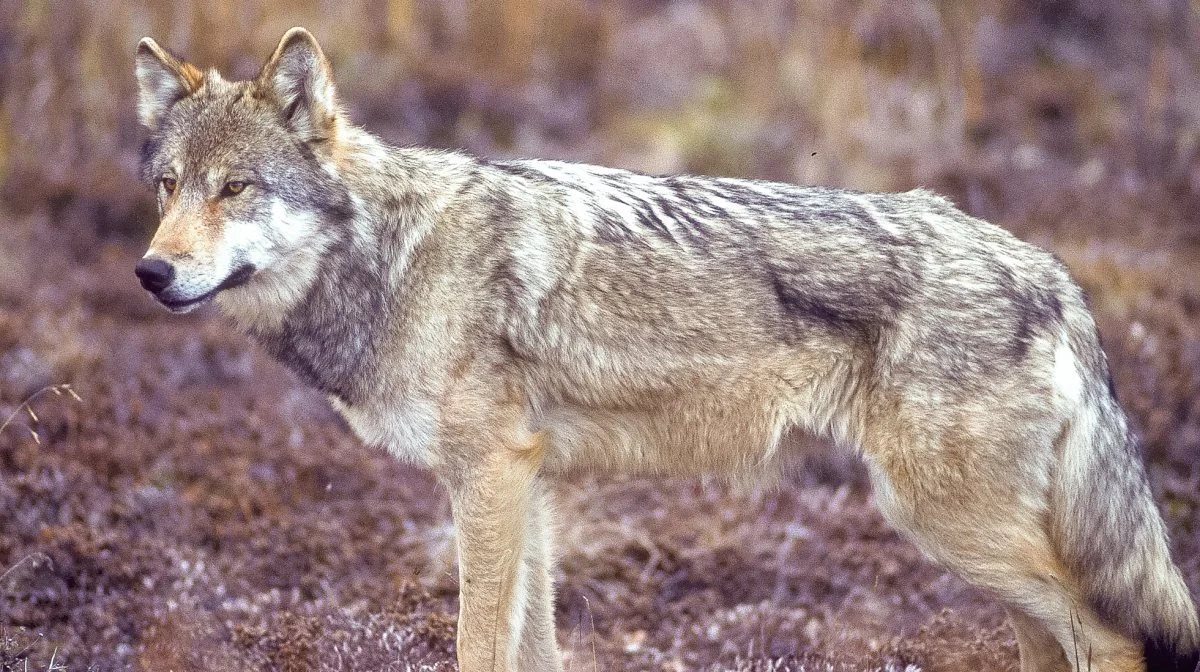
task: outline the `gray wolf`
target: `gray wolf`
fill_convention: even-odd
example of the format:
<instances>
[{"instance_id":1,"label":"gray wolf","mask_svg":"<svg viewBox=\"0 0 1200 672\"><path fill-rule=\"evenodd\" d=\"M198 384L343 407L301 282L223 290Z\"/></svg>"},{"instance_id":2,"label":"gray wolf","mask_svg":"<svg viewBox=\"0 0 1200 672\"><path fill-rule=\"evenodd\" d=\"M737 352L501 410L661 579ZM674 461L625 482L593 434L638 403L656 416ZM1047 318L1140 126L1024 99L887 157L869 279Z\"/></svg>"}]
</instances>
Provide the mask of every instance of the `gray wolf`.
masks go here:
<instances>
[{"instance_id":1,"label":"gray wolf","mask_svg":"<svg viewBox=\"0 0 1200 672\"><path fill-rule=\"evenodd\" d=\"M1200 648L1196 609L1171 555L1134 437L1112 391L1107 363L1082 293L1056 258L924 191L882 195L722 177L660 176L552 161L491 161L454 152L388 147L349 122L339 105L329 64L312 34L293 28L252 81L231 81L183 62L146 38L137 48L138 114L147 131L143 176L157 194L162 223L135 272L165 307L183 313L212 299L259 344L331 400L362 440L431 469L448 490L456 525L461 591L456 651L462 670L561 670L553 620L551 505L546 480L580 470L764 478L803 453L804 437L823 436L862 454L883 514L925 553L1004 602L1019 644L1022 670L1143 670L1193 670Z\"/></svg>"}]
</instances>

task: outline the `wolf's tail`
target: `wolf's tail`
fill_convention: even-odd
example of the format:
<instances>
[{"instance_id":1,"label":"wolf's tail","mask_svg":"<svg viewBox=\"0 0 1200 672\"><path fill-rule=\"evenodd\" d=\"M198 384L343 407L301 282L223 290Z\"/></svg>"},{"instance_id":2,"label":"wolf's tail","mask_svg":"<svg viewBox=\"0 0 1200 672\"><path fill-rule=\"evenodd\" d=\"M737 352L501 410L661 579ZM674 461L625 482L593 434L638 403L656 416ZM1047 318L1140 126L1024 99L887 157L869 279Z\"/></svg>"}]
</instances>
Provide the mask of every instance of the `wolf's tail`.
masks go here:
<instances>
[{"instance_id":1,"label":"wolf's tail","mask_svg":"<svg viewBox=\"0 0 1200 672\"><path fill-rule=\"evenodd\" d=\"M1142 643L1148 672L1200 672L1200 627L1195 606L1179 570L1170 557L1166 528L1152 497L1137 442L1110 388L1107 366L1097 345L1076 349L1096 353L1090 362L1086 356L1079 358L1085 381L1080 407L1067 428L1056 482L1053 487L1052 524L1060 552L1081 583L1085 599L1116 629ZM1094 330L1085 339L1095 342Z\"/></svg>"}]
</instances>

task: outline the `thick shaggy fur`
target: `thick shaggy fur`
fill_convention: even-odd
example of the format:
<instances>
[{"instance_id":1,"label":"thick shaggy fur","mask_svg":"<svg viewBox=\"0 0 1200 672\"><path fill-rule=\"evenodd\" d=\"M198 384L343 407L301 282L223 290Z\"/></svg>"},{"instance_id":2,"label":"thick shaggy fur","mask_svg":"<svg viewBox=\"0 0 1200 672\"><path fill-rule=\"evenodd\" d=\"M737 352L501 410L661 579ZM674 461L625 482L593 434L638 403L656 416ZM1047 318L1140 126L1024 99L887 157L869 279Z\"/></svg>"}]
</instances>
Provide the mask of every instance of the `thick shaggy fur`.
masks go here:
<instances>
[{"instance_id":1,"label":"thick shaggy fur","mask_svg":"<svg viewBox=\"0 0 1200 672\"><path fill-rule=\"evenodd\" d=\"M172 280L155 295L174 311L188 310L212 298L267 350L330 398L364 441L430 467L449 490L458 531L461 589L458 653L463 670L561 670L552 615L550 504L543 480L581 469L647 473L715 473L757 479L776 473L803 451L804 436L824 436L861 453L870 470L882 512L925 552L1007 604L1020 647L1023 671L1192 669L1200 646L1195 607L1172 559L1134 440L1111 389L1106 361L1081 291L1054 257L924 191L874 194L737 179L651 175L550 161L488 161L456 153L389 148L347 122L337 106L330 68L311 34L290 31L255 81L233 83L185 64L147 39L138 47L139 113L148 131L144 175L158 192L163 221L146 257L171 264Z\"/></svg>"}]
</instances>

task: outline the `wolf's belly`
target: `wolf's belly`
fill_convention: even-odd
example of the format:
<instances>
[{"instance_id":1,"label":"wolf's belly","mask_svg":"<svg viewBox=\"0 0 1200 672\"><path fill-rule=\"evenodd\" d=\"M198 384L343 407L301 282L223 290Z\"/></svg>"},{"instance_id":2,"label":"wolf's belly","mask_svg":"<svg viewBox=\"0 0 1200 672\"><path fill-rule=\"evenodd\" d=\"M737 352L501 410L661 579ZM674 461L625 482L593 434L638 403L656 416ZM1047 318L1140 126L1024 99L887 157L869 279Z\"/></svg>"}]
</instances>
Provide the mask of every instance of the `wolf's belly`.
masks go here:
<instances>
[{"instance_id":1,"label":"wolf's belly","mask_svg":"<svg viewBox=\"0 0 1200 672\"><path fill-rule=\"evenodd\" d=\"M535 428L548 430L549 435L543 470L550 474L586 471L631 474L740 474L771 467L780 457L779 443L788 430L788 421L769 407L719 407L712 404L674 404L639 410L611 410L561 406L535 418Z\"/></svg>"},{"instance_id":2,"label":"wolf's belly","mask_svg":"<svg viewBox=\"0 0 1200 672\"><path fill-rule=\"evenodd\" d=\"M372 404L357 406L348 406L335 396L330 395L329 400L365 444L386 449L398 459L431 468L439 465L438 451L437 406L430 400L410 400L404 403Z\"/></svg>"}]
</instances>

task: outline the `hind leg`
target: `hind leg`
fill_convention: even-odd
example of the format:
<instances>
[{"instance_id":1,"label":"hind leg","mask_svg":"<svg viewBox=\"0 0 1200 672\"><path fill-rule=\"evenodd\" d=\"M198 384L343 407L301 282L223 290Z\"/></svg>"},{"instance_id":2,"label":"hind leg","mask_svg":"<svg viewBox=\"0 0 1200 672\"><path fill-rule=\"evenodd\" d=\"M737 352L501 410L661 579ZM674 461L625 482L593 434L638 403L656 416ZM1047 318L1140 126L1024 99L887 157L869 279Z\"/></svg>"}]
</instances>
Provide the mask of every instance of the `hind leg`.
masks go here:
<instances>
[{"instance_id":1,"label":"hind leg","mask_svg":"<svg viewBox=\"0 0 1200 672\"><path fill-rule=\"evenodd\" d=\"M1021 602L1008 608L1020 652L1022 672L1049 670L1074 670L1082 672L1141 672L1145 670L1139 644L1111 628L1101 620L1095 610L1083 604L1076 589L1064 586L1058 579L1064 575L1062 567L1042 567L1037 579L1049 582L1042 591L1022 590L1016 596ZM994 590L1004 599L1003 591ZM1028 588L1037 588L1036 582Z\"/></svg>"},{"instance_id":2,"label":"hind leg","mask_svg":"<svg viewBox=\"0 0 1200 672\"><path fill-rule=\"evenodd\" d=\"M890 434L876 434L863 446L880 510L893 525L908 535L925 554L947 566L969 582L995 593L1009 608L1017 634L1023 672L1058 672L1067 668L1082 672L1142 672L1141 646L1105 625L1095 611L1082 599L1077 580L1057 556L1048 528L1049 504L1046 493L1053 450L1049 439L1044 450L1016 451L957 432L953 442L901 431L912 424L894 423Z\"/></svg>"},{"instance_id":3,"label":"hind leg","mask_svg":"<svg viewBox=\"0 0 1200 672\"><path fill-rule=\"evenodd\" d=\"M1008 607L1009 618L1017 641L1021 659L1021 672L1070 672L1071 666L1062 647L1052 633L1039 621L1027 615L1018 608Z\"/></svg>"}]
</instances>

